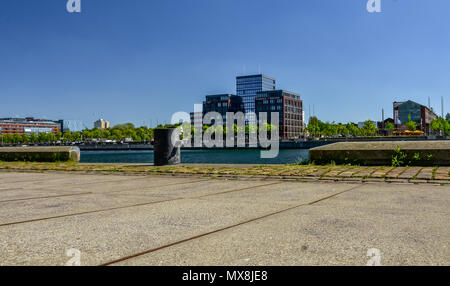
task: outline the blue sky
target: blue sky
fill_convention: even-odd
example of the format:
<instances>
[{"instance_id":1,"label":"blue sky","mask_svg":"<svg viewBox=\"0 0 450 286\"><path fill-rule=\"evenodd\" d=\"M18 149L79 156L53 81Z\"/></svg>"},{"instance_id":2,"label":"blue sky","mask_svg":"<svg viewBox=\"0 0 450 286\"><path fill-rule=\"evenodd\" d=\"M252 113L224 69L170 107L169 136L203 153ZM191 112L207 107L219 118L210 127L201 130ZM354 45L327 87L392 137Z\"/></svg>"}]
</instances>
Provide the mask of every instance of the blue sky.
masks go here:
<instances>
[{"instance_id":1,"label":"blue sky","mask_svg":"<svg viewBox=\"0 0 450 286\"><path fill-rule=\"evenodd\" d=\"M82 12L71 14L66 11L66 0L2 0L0 4L0 117L19 116L31 116L55 119L82 119L90 128L93 121L101 117L114 123L132 122L138 125L153 125L169 121L175 111L193 111L193 103L201 103L205 94L222 93L235 93L235 76L261 72L276 78L278 87L300 93L303 100L306 113L314 104L315 114L322 120L342 122L381 119L381 108L385 109L386 116L392 116L392 101L411 99L426 105L430 95L432 106L440 113L440 97L444 96L446 113L450 111L450 0L382 0L382 13L368 14L364 0L82 0Z\"/></svg>"}]
</instances>

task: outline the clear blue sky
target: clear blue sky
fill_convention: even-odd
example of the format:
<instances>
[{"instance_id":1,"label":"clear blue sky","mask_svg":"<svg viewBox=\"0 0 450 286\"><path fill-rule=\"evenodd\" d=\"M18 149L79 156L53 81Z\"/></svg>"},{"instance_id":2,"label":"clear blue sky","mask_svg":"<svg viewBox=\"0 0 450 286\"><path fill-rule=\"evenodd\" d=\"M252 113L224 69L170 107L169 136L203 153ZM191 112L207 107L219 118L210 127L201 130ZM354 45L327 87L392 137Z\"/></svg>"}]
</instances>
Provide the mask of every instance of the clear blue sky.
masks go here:
<instances>
[{"instance_id":1,"label":"clear blue sky","mask_svg":"<svg viewBox=\"0 0 450 286\"><path fill-rule=\"evenodd\" d=\"M426 105L430 95L433 108L440 114L440 97L444 96L446 113L450 111L450 0L382 0L382 13L369 14L366 10L366 0L104 0L82 0L82 14L69 14L66 10L66 0L2 0L0 4L0 117L19 116L31 116L55 119L82 119L90 127L96 118L103 117L113 123L132 122L138 125L169 121L173 111L193 111L193 103L201 103L205 94L220 93L235 93L235 75L260 71L276 78L278 87L300 93L308 116L308 105L314 105L316 114L320 119L341 122L381 119L381 109L385 108L386 116L392 116L392 101L411 99Z\"/></svg>"}]
</instances>

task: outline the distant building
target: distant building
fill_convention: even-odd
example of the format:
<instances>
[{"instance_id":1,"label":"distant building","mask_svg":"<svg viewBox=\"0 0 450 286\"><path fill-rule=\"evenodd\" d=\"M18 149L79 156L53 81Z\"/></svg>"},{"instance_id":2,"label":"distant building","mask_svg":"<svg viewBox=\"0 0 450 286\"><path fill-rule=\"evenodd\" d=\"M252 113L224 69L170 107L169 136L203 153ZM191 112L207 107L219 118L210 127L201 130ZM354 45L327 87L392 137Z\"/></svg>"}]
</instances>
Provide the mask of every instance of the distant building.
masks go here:
<instances>
[{"instance_id":1,"label":"distant building","mask_svg":"<svg viewBox=\"0 0 450 286\"><path fill-rule=\"evenodd\" d=\"M390 118L388 118L383 121L377 122L377 128L381 130L381 129L385 129L386 128L386 124L389 123L395 124L394 123L394 119Z\"/></svg>"},{"instance_id":2,"label":"distant building","mask_svg":"<svg viewBox=\"0 0 450 286\"><path fill-rule=\"evenodd\" d=\"M44 119L35 119L32 117L25 118L4 118L0 119L0 134L3 135L14 134L18 134L22 135L25 134L29 135L34 134L44 133L56 135L56 132L60 131L61 129L60 123L57 121L48 120Z\"/></svg>"},{"instance_id":3,"label":"distant building","mask_svg":"<svg viewBox=\"0 0 450 286\"><path fill-rule=\"evenodd\" d=\"M109 121L105 121L104 119L100 119L95 122L94 123L94 128L101 129L108 129L110 128L110 124Z\"/></svg>"},{"instance_id":4,"label":"distant building","mask_svg":"<svg viewBox=\"0 0 450 286\"><path fill-rule=\"evenodd\" d=\"M190 114L191 126L202 126L203 124L203 112L191 112Z\"/></svg>"},{"instance_id":5,"label":"distant building","mask_svg":"<svg viewBox=\"0 0 450 286\"><path fill-rule=\"evenodd\" d=\"M384 136L389 136L393 134L393 130L390 130L386 128L387 124L390 123L393 125L391 126L395 126L394 123L394 119L390 118L388 118L383 121L377 122L378 134Z\"/></svg>"},{"instance_id":6,"label":"distant building","mask_svg":"<svg viewBox=\"0 0 450 286\"><path fill-rule=\"evenodd\" d=\"M230 112L234 113L241 112L246 115L246 119L245 124L257 124L259 119L258 112L268 112L269 119L267 123L271 123L270 112L279 112L280 137L283 139L292 139L299 138L303 132L304 128L304 116L303 103L298 94L283 90L276 90L276 81L274 78L261 74L236 77L236 95L228 94L207 95L203 105L203 109L202 116L197 115L199 122L201 117L210 112L218 112L222 117L224 126L227 124L226 113ZM191 124L195 123L196 113L190 113L191 120Z\"/></svg>"},{"instance_id":7,"label":"distant building","mask_svg":"<svg viewBox=\"0 0 450 286\"><path fill-rule=\"evenodd\" d=\"M411 117L411 121L415 121L419 126L420 130L426 133L431 133L431 126L430 128L431 121L438 117L431 109L425 106L410 100L402 102L394 102L393 105L394 123L397 129L404 125Z\"/></svg>"},{"instance_id":8,"label":"distant building","mask_svg":"<svg viewBox=\"0 0 450 286\"><path fill-rule=\"evenodd\" d=\"M85 129L86 129L82 121L80 120L67 120L63 119L65 120L61 120L57 121L60 123L61 128L60 128L62 133L67 132L65 131L76 132L80 132Z\"/></svg>"},{"instance_id":9,"label":"distant building","mask_svg":"<svg viewBox=\"0 0 450 286\"><path fill-rule=\"evenodd\" d=\"M298 94L282 90L274 90L270 91L263 91L257 93L255 102L257 118L258 123L261 124L260 112L267 112L267 123L272 124L271 112L279 112L279 135L281 139L296 139L300 137L304 129L304 120L303 103Z\"/></svg>"},{"instance_id":10,"label":"distant building","mask_svg":"<svg viewBox=\"0 0 450 286\"><path fill-rule=\"evenodd\" d=\"M255 101L257 93L261 91L271 91L276 89L276 81L274 78L261 74L256 75L252 75L240 76L236 77L236 95L242 97L244 105L245 111L248 117L248 123L253 124L256 122L256 118L250 113L255 111Z\"/></svg>"},{"instance_id":11,"label":"distant building","mask_svg":"<svg viewBox=\"0 0 450 286\"><path fill-rule=\"evenodd\" d=\"M226 113L229 112L235 113L240 111L245 112L244 104L241 97L235 95L229 94L219 94L217 95L206 95L206 99L203 103L203 116L209 112L215 112L219 113L222 117L223 125L226 125L227 120Z\"/></svg>"}]
</instances>

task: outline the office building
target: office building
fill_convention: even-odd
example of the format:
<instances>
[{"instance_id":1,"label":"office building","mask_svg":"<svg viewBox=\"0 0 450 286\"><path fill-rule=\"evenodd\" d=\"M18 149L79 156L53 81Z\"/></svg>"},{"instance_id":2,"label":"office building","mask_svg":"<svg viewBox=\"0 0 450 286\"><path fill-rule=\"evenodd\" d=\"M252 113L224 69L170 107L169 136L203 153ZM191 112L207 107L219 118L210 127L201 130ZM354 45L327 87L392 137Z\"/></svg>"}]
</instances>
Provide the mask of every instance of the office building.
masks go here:
<instances>
[{"instance_id":1,"label":"office building","mask_svg":"<svg viewBox=\"0 0 450 286\"><path fill-rule=\"evenodd\" d=\"M190 120L191 126L202 126L203 124L203 112L191 112L190 115Z\"/></svg>"},{"instance_id":2,"label":"office building","mask_svg":"<svg viewBox=\"0 0 450 286\"><path fill-rule=\"evenodd\" d=\"M304 122L303 103L298 94L282 90L273 90L271 91L266 91L256 92L255 109L256 112L258 125L262 123L261 112L265 112L267 114L266 123L272 124L271 112L279 112L279 133L280 139L297 139L301 137L304 129Z\"/></svg>"},{"instance_id":3,"label":"office building","mask_svg":"<svg viewBox=\"0 0 450 286\"><path fill-rule=\"evenodd\" d=\"M244 104L241 97L235 95L229 94L220 94L216 95L206 95L206 99L203 103L203 115L209 112L217 112L222 116L223 124L225 126L227 121L226 114L227 112L231 112L235 113L240 111L244 113L245 109Z\"/></svg>"},{"instance_id":4,"label":"office building","mask_svg":"<svg viewBox=\"0 0 450 286\"><path fill-rule=\"evenodd\" d=\"M94 123L94 128L101 129L108 129L110 128L110 124L109 121L105 121L104 119L100 119L95 122Z\"/></svg>"},{"instance_id":5,"label":"office building","mask_svg":"<svg viewBox=\"0 0 450 286\"><path fill-rule=\"evenodd\" d=\"M56 132L60 131L60 124L58 121L54 121L43 119L35 119L32 117L28 117L26 118L6 118L0 119L0 134L3 135L14 134L18 134L22 135L25 134L29 135L34 134L44 133L56 135Z\"/></svg>"},{"instance_id":6,"label":"office building","mask_svg":"<svg viewBox=\"0 0 450 286\"><path fill-rule=\"evenodd\" d=\"M67 131L74 132L81 132L82 130L87 129L86 127L81 120L67 120L63 119L65 120L61 120L57 121L60 123L60 129L63 133Z\"/></svg>"},{"instance_id":7,"label":"office building","mask_svg":"<svg viewBox=\"0 0 450 286\"><path fill-rule=\"evenodd\" d=\"M408 121L410 116L411 121L415 121L418 125L420 130L426 133L431 133L431 121L438 117L430 108L410 100L402 102L394 102L393 105L394 123L396 128L399 129Z\"/></svg>"},{"instance_id":8,"label":"office building","mask_svg":"<svg viewBox=\"0 0 450 286\"><path fill-rule=\"evenodd\" d=\"M257 93L263 91L270 91L276 89L276 80L266 75L258 74L259 75L254 75L240 76L236 77L236 95L242 97L244 105L245 111L248 117L247 123L252 124L256 123L256 118L250 113L255 112L255 101Z\"/></svg>"}]
</instances>

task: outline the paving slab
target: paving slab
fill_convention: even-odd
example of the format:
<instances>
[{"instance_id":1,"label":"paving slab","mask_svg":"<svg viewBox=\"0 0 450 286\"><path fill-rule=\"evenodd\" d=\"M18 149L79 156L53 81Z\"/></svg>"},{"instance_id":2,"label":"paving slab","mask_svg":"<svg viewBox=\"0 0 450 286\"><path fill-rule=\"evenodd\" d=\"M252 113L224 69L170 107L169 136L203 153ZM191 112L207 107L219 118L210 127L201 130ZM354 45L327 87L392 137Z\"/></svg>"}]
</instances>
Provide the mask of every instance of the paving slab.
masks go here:
<instances>
[{"instance_id":1,"label":"paving slab","mask_svg":"<svg viewBox=\"0 0 450 286\"><path fill-rule=\"evenodd\" d=\"M450 212L448 208L450 196L448 187L437 187L424 190L424 186L398 186L382 184L362 185L354 190L310 206L301 207L257 221L154 252L121 262L115 265L277 265L354 265L365 266L368 260L367 251L373 247L381 251L381 265L450 265Z\"/></svg>"},{"instance_id":2,"label":"paving slab","mask_svg":"<svg viewBox=\"0 0 450 286\"><path fill-rule=\"evenodd\" d=\"M427 168L423 168L417 175L416 178L419 179L424 179L428 180L432 179L433 173L434 168L432 167L425 167Z\"/></svg>"}]
</instances>

